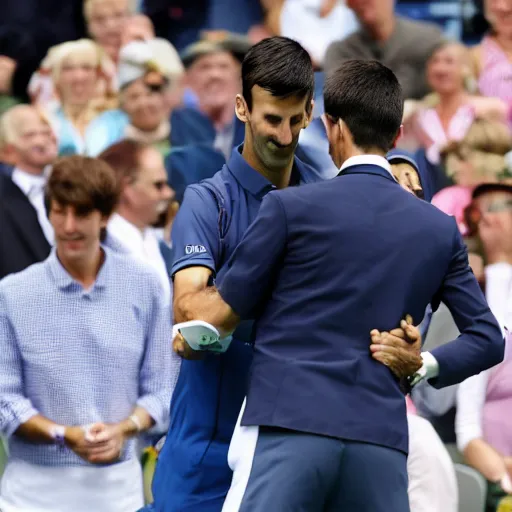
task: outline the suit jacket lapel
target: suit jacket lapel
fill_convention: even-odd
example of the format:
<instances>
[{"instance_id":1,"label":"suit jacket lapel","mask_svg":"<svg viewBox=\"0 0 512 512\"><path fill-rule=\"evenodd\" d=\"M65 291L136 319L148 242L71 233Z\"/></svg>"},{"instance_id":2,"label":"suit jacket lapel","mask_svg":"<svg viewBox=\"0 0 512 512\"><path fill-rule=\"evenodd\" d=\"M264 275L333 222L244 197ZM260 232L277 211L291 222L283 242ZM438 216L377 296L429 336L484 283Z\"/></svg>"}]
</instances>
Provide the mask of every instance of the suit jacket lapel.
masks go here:
<instances>
[{"instance_id":1,"label":"suit jacket lapel","mask_svg":"<svg viewBox=\"0 0 512 512\"><path fill-rule=\"evenodd\" d=\"M37 260L43 261L49 254L51 247L46 238L39 223L36 211L28 199L20 189L10 180L6 180L5 186L4 203L4 207L7 214L21 237L34 254Z\"/></svg>"}]
</instances>

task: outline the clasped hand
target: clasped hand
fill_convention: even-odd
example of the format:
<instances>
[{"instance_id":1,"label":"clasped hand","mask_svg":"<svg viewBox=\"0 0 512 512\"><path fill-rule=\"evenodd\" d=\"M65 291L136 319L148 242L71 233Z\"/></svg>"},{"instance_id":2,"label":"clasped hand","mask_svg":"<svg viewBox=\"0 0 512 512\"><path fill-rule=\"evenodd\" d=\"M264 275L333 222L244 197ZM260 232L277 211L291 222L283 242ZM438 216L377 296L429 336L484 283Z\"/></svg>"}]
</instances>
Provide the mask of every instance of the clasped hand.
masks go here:
<instances>
[{"instance_id":1,"label":"clasped hand","mask_svg":"<svg viewBox=\"0 0 512 512\"><path fill-rule=\"evenodd\" d=\"M421 336L419 329L413 325L413 321L409 314L405 320L401 320L400 327L389 332L385 331L381 332L375 329L371 331L371 341L370 350L373 358L386 366L400 379L411 376L420 369L423 363L421 356L421 347L422 343Z\"/></svg>"},{"instance_id":2,"label":"clasped hand","mask_svg":"<svg viewBox=\"0 0 512 512\"><path fill-rule=\"evenodd\" d=\"M126 436L120 424L114 424L96 423L85 427L77 426L67 428L65 436L66 445L75 453L84 460L93 464L107 464L115 462L120 458L124 444L126 440Z\"/></svg>"}]
</instances>

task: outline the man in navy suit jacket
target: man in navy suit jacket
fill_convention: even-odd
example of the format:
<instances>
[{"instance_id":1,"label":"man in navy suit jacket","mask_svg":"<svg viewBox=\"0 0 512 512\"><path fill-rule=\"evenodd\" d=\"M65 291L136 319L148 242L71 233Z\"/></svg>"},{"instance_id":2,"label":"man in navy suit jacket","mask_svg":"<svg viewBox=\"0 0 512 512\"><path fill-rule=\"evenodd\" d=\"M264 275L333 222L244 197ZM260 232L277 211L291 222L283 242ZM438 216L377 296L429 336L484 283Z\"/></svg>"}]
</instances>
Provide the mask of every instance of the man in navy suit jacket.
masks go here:
<instances>
[{"instance_id":1,"label":"man in navy suit jacket","mask_svg":"<svg viewBox=\"0 0 512 512\"><path fill-rule=\"evenodd\" d=\"M467 252L454 219L403 190L393 178L384 156L399 136L403 107L402 90L393 72L377 62L348 61L327 79L324 89L326 120L331 155L340 172L333 180L269 193L230 262L230 268L212 293L201 319L214 324L223 334L230 332L241 318L256 318L255 351L245 408L231 444L229 460L235 474L223 511L283 511L408 512L406 456L408 447L405 401L397 379L379 360L378 349L372 358L368 349L371 330L390 331L407 313L420 320L429 302L435 307L441 300L449 307L461 333L457 340L422 355L424 363L412 383L426 377L436 388L454 384L501 362L505 348L501 333L468 263Z\"/></svg>"}]
</instances>

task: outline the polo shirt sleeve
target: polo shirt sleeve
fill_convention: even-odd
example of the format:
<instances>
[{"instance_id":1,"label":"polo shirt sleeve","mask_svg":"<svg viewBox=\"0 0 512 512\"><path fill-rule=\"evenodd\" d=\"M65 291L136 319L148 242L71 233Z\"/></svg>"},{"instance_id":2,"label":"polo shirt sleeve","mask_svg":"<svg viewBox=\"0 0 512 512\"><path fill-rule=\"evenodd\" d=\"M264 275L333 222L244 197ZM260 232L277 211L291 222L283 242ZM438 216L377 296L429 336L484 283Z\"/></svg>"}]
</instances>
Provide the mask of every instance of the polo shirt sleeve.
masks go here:
<instances>
[{"instance_id":1,"label":"polo shirt sleeve","mask_svg":"<svg viewBox=\"0 0 512 512\"><path fill-rule=\"evenodd\" d=\"M193 185L186 188L183 201L179 209L173 225L171 235L174 258L172 269L172 276L184 268L195 266L200 266L208 268L214 273L218 267L220 251L220 244L218 223L219 215L217 204L210 192L200 185Z\"/></svg>"},{"instance_id":2,"label":"polo shirt sleeve","mask_svg":"<svg viewBox=\"0 0 512 512\"><path fill-rule=\"evenodd\" d=\"M287 233L287 226L284 208L277 192L271 192L263 199L258 215L247 231L228 263L228 270L217 289L223 299L241 319L252 319L256 317L271 293L276 274L285 252Z\"/></svg>"}]
</instances>

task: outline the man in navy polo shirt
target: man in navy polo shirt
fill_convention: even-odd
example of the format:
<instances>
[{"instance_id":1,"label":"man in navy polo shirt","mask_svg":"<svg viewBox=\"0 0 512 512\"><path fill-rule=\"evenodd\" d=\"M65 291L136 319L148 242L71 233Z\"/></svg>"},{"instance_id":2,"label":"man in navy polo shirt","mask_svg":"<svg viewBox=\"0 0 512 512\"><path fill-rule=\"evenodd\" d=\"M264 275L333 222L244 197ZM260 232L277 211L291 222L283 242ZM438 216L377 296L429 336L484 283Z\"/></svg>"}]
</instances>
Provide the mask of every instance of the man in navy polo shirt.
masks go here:
<instances>
[{"instance_id":1,"label":"man in navy polo shirt","mask_svg":"<svg viewBox=\"0 0 512 512\"><path fill-rule=\"evenodd\" d=\"M243 319L256 317L254 355L249 379L246 406L232 442L229 459L235 474L223 512L341 512L409 512L406 466L408 443L405 401L396 377L367 353L371 330L388 331L408 312L415 318L422 317L428 304L447 304L462 334L455 341L421 355L424 363L412 382L427 377L436 388L455 384L502 361L505 342L468 263L467 252L454 219L403 190L393 177L385 156L399 135L403 109L402 91L395 74L378 62L349 61L325 81L324 97L330 153L341 173L331 181L300 187L291 187L266 194L256 218L240 242L216 291L211 288L208 303L196 318L215 325L224 337Z\"/></svg>"},{"instance_id":2,"label":"man in navy polo shirt","mask_svg":"<svg viewBox=\"0 0 512 512\"><path fill-rule=\"evenodd\" d=\"M176 254L173 267L175 324L193 319L197 312L188 308L190 299L204 301L204 292L214 279L221 279L227 268L226 263L257 214L263 197L270 191L293 185L312 183L332 177L302 163L294 154L300 132L308 123L311 117L314 76L309 54L297 43L286 38L274 37L255 45L245 58L242 69L243 94L236 98L236 115L246 124L244 147L235 149L228 164L210 180L188 187L173 227L173 248ZM228 447L246 391L247 376L252 356L252 321L240 325L234 335L234 340L227 352L221 355L209 355L198 361L183 360L171 403L171 423L165 444L160 454L153 483L154 508L158 512L220 512L233 475L227 463ZM411 373L420 365L419 356L404 349L400 356Z\"/></svg>"}]
</instances>

